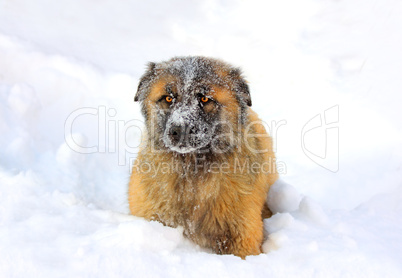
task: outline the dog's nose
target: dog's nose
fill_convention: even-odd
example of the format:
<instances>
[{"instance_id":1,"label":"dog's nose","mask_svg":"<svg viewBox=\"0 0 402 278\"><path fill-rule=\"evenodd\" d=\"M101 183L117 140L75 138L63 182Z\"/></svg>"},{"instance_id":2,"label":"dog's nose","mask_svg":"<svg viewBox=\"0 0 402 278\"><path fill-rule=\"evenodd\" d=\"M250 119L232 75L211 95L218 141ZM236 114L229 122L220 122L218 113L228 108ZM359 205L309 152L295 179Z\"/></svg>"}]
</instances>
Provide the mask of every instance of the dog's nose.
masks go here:
<instances>
[{"instance_id":1,"label":"dog's nose","mask_svg":"<svg viewBox=\"0 0 402 278\"><path fill-rule=\"evenodd\" d=\"M176 143L180 141L182 132L182 127L178 125L177 125L170 127L169 134L170 136L172 141Z\"/></svg>"},{"instance_id":2,"label":"dog's nose","mask_svg":"<svg viewBox=\"0 0 402 278\"><path fill-rule=\"evenodd\" d=\"M197 132L197 128L195 127L191 127L190 129L189 127L188 134L191 135L195 135Z\"/></svg>"}]
</instances>

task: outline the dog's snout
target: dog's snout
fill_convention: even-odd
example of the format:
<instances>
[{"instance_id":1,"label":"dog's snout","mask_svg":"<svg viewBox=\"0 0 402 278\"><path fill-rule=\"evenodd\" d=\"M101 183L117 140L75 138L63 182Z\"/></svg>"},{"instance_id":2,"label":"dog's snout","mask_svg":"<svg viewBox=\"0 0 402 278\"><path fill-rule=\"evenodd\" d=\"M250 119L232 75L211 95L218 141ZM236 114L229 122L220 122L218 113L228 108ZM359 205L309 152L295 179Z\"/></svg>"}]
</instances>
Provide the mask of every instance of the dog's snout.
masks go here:
<instances>
[{"instance_id":1,"label":"dog's snout","mask_svg":"<svg viewBox=\"0 0 402 278\"><path fill-rule=\"evenodd\" d=\"M180 141L182 134L182 126L179 125L175 125L171 127L169 131L169 134L172 140L172 141L176 143Z\"/></svg>"}]
</instances>

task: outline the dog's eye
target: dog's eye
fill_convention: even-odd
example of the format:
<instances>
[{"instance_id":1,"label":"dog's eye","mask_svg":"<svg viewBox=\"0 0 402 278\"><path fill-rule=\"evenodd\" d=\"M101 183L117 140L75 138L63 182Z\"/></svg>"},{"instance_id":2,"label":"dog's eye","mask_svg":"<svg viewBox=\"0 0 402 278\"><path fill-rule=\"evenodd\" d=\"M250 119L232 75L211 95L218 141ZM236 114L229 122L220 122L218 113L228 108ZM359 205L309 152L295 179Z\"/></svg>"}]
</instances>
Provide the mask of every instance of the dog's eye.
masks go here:
<instances>
[{"instance_id":1,"label":"dog's eye","mask_svg":"<svg viewBox=\"0 0 402 278\"><path fill-rule=\"evenodd\" d=\"M201 100L203 103L207 103L210 99L208 97L204 96L203 97L202 95Z\"/></svg>"},{"instance_id":2,"label":"dog's eye","mask_svg":"<svg viewBox=\"0 0 402 278\"><path fill-rule=\"evenodd\" d=\"M166 102L171 103L173 100L174 99L170 96L166 96L165 98Z\"/></svg>"}]
</instances>

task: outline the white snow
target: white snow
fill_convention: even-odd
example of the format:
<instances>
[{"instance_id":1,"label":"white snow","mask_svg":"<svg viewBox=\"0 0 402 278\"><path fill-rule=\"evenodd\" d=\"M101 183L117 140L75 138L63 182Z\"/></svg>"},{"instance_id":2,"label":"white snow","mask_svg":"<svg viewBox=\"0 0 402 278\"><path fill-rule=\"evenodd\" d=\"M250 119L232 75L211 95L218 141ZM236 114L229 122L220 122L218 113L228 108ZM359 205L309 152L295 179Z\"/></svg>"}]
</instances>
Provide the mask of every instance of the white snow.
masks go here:
<instances>
[{"instance_id":1,"label":"white snow","mask_svg":"<svg viewBox=\"0 0 402 278\"><path fill-rule=\"evenodd\" d=\"M294 0L274 1L149 1L54 1L0 0L0 277L257 277L402 277L402 146L402 114L401 105L402 39L402 3L393 0L375 1ZM182 236L182 231L128 215L127 186L131 164L137 153L143 126L139 105L133 102L136 87L147 62L166 60L177 55L204 55L220 58L243 69L250 85L254 110L266 121L275 141L278 162L283 166L281 180L273 186L269 200L275 215L264 222L269 235L262 248L266 253L243 260L233 256L218 256L196 246Z\"/></svg>"}]
</instances>

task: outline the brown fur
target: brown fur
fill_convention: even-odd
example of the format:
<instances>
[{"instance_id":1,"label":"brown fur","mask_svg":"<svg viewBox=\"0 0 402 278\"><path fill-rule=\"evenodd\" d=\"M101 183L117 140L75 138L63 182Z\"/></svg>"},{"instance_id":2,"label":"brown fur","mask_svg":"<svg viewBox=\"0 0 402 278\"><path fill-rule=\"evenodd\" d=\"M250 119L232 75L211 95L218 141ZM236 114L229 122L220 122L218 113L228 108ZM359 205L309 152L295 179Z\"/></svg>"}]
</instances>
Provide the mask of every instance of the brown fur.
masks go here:
<instances>
[{"instance_id":1,"label":"brown fur","mask_svg":"<svg viewBox=\"0 0 402 278\"><path fill-rule=\"evenodd\" d=\"M183 226L185 235L199 245L211 249L218 254L233 254L244 258L249 255L261 254L261 246L264 237L263 218L271 215L266 203L269 188L277 178L274 154L272 148L272 140L267 134L256 113L247 107L245 123L240 124L239 101L231 87L218 84L212 90L211 97L221 104L220 119L229 122L238 137L235 147L222 154L199 154L195 153L181 154L170 151L155 151L154 145L159 143L152 142L153 134L144 134L141 148L134 165L129 185L129 206L132 214L150 220L156 220L173 227ZM154 124L150 119L152 114L156 112L156 101L164 94L163 90L166 84L175 80L175 76L161 76L151 87L143 102L144 112L148 118L146 122L148 131L153 129ZM216 66L218 75L225 78L231 74L227 68ZM158 171L144 172L141 166L147 164L160 167ZM214 113L218 108L212 104L204 106L207 113ZM252 168L253 163L264 166L264 171ZM247 131L255 136L244 136ZM247 169L240 171L244 164ZM203 164L199 161L209 162Z\"/></svg>"}]
</instances>

